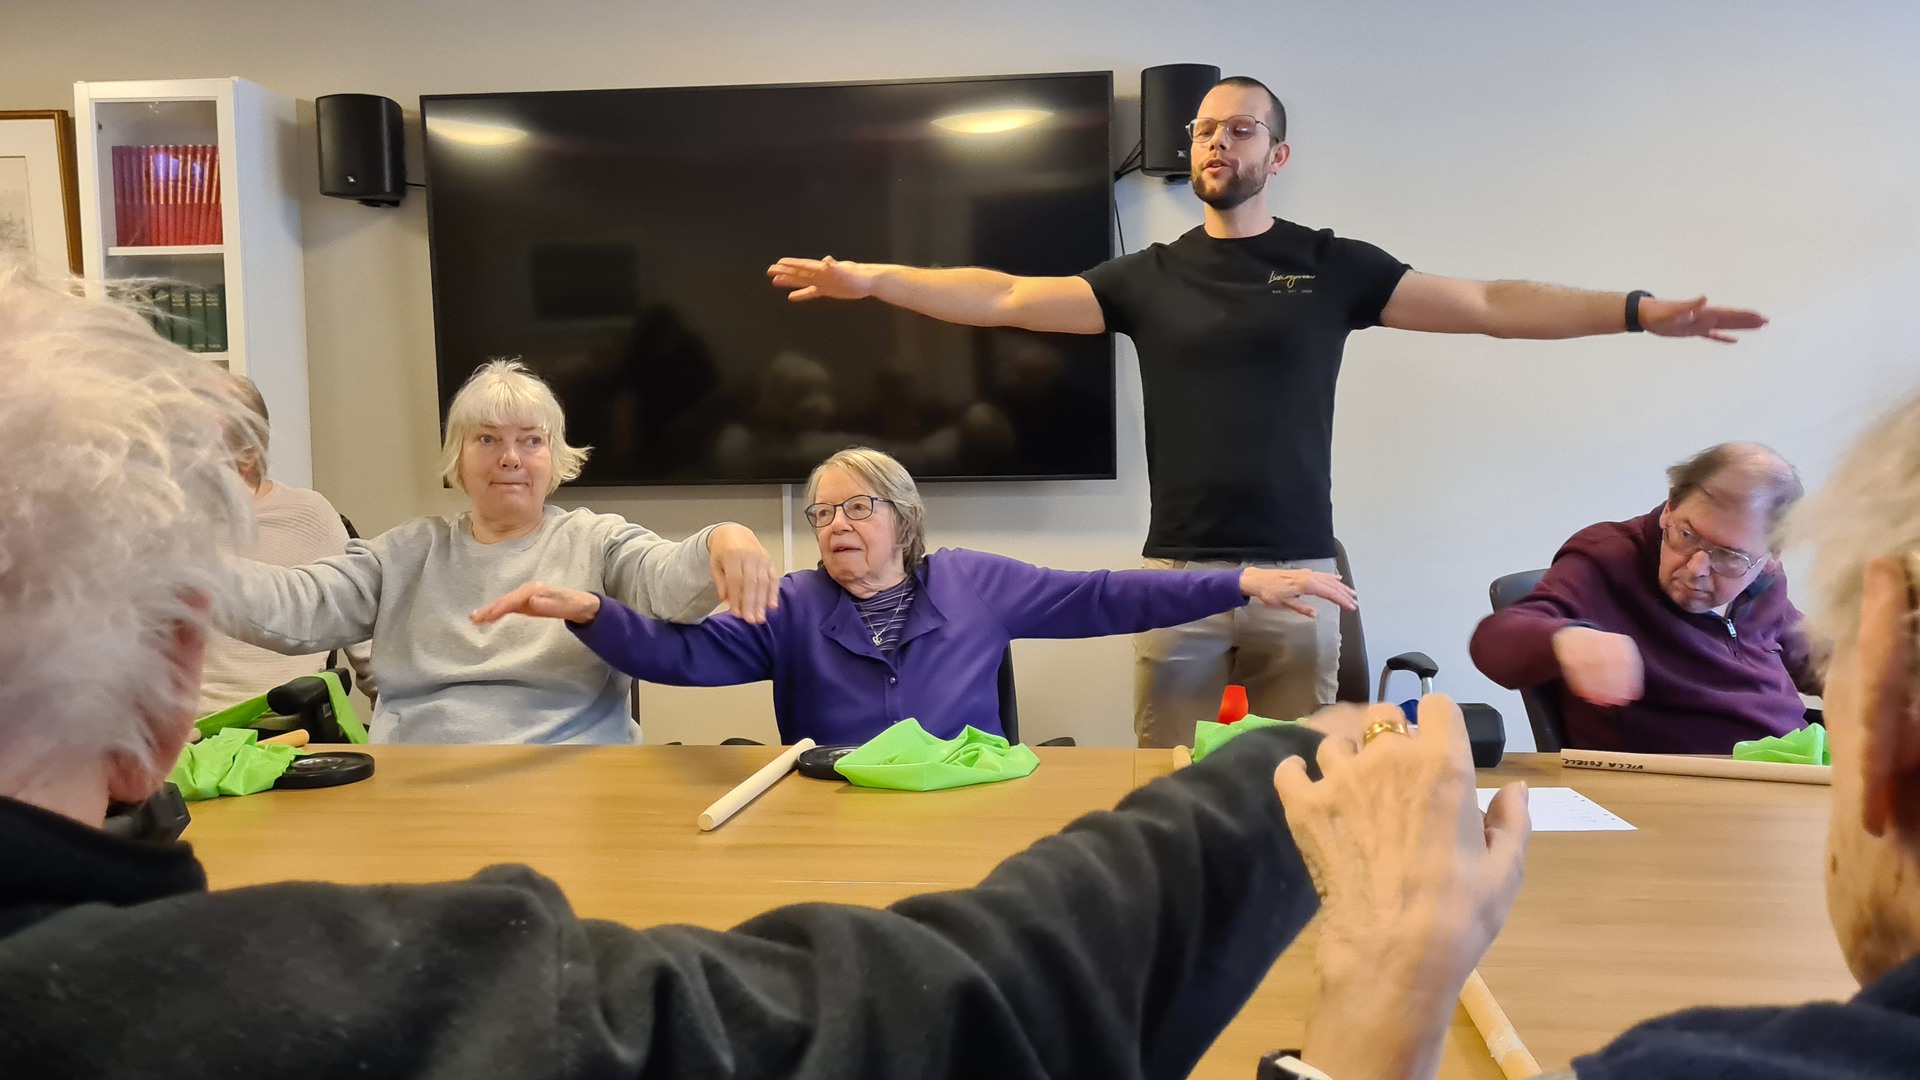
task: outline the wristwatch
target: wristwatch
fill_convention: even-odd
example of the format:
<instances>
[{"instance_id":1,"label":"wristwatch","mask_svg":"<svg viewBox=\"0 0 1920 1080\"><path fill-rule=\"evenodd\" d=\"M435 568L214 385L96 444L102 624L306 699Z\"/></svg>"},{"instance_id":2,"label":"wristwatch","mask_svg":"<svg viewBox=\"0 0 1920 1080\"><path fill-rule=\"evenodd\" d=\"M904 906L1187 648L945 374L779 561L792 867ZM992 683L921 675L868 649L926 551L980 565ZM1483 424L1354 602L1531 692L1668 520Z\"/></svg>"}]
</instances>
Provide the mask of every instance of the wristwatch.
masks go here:
<instances>
[{"instance_id":1,"label":"wristwatch","mask_svg":"<svg viewBox=\"0 0 1920 1080\"><path fill-rule=\"evenodd\" d=\"M1330 1075L1300 1060L1298 1050L1278 1050L1268 1054L1261 1059L1257 1072L1257 1080L1334 1080Z\"/></svg>"},{"instance_id":2,"label":"wristwatch","mask_svg":"<svg viewBox=\"0 0 1920 1080\"><path fill-rule=\"evenodd\" d=\"M1643 332L1643 326L1640 320L1639 311L1641 301L1652 296L1650 292L1643 290L1635 290L1628 293L1625 302L1625 328L1627 332Z\"/></svg>"}]
</instances>

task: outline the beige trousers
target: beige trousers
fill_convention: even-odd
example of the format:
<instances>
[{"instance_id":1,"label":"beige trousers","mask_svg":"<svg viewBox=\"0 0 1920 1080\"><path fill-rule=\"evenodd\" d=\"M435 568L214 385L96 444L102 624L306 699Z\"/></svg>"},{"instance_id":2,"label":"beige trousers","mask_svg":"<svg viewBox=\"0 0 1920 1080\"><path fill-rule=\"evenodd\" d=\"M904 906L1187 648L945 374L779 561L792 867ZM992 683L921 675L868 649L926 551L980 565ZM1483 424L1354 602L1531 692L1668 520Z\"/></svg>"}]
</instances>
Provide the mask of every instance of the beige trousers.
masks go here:
<instances>
[{"instance_id":1,"label":"beige trousers","mask_svg":"<svg viewBox=\"0 0 1920 1080\"><path fill-rule=\"evenodd\" d=\"M1293 720L1335 700L1340 648L1339 608L1330 601L1308 597L1319 614L1312 619L1285 608L1273 608L1255 603L1193 623L1135 634L1135 728L1140 747L1192 746L1196 722L1216 719L1225 685L1245 685L1252 714ZM1227 563L1146 559L1148 569L1218 569L1244 566L1336 572L1335 560L1329 558L1279 562Z\"/></svg>"}]
</instances>

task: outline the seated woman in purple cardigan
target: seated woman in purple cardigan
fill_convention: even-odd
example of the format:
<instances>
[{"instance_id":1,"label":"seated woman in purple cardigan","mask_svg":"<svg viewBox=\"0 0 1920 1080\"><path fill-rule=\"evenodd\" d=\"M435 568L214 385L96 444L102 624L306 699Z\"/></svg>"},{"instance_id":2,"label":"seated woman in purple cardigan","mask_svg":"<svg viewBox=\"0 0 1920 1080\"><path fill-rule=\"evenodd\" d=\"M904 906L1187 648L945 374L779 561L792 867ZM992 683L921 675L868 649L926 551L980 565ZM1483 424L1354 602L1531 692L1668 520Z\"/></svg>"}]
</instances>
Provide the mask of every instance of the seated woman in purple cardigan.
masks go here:
<instances>
[{"instance_id":1,"label":"seated woman in purple cardigan","mask_svg":"<svg viewBox=\"0 0 1920 1080\"><path fill-rule=\"evenodd\" d=\"M720 686L772 679L779 735L786 743L809 737L824 745L862 743L901 718L914 717L936 737L954 737L965 725L1001 734L996 678L1006 646L1014 638L1076 638L1131 633L1193 621L1257 601L1314 614L1302 596L1319 596L1351 610L1355 593L1336 575L1312 571L1257 568L1178 572L1158 570L1074 572L1046 569L992 554L961 549L925 550L922 500L913 479L895 459L874 449L856 448L837 453L815 469L808 482L806 515L820 548L820 569L790 573L782 580L777 604L762 617L721 614L689 626L648 619L606 596L532 581L472 614L481 624L514 614L566 619L576 636L610 665L635 678L671 685Z\"/></svg>"}]
</instances>

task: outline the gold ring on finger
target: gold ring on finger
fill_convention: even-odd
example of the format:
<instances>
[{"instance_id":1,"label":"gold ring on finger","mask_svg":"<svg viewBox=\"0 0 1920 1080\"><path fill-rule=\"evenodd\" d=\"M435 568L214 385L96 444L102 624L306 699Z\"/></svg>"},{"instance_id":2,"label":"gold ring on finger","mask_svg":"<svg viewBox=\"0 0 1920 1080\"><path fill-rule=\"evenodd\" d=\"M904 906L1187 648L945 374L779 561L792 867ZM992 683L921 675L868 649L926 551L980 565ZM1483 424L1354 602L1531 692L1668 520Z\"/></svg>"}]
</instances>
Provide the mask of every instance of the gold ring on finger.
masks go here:
<instances>
[{"instance_id":1,"label":"gold ring on finger","mask_svg":"<svg viewBox=\"0 0 1920 1080\"><path fill-rule=\"evenodd\" d=\"M1405 736L1410 734L1409 726L1405 719L1397 717L1390 719L1382 719L1373 721L1363 731L1363 745L1370 743L1381 734L1393 733Z\"/></svg>"}]
</instances>

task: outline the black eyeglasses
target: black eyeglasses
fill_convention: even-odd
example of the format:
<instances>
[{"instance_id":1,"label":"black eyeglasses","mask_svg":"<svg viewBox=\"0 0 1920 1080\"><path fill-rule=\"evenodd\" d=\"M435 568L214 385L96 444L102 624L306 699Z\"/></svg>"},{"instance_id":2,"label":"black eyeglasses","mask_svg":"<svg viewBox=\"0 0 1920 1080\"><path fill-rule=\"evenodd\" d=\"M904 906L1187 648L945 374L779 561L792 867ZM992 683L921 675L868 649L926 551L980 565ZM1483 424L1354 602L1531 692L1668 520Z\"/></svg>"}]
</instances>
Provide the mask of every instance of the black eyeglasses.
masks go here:
<instances>
[{"instance_id":1,"label":"black eyeglasses","mask_svg":"<svg viewBox=\"0 0 1920 1080\"><path fill-rule=\"evenodd\" d=\"M850 522L870 518L879 502L892 504L892 500L863 494L852 497L839 503L817 503L807 506L803 511L803 515L811 526L817 529L829 526L834 519L836 511L842 511Z\"/></svg>"},{"instance_id":2,"label":"black eyeglasses","mask_svg":"<svg viewBox=\"0 0 1920 1080\"><path fill-rule=\"evenodd\" d=\"M1256 126L1268 129L1269 135L1273 134L1272 129L1263 121L1249 115L1237 115L1221 120L1201 117L1189 122L1185 128L1193 142L1205 142L1211 139L1219 128L1224 125L1230 138L1237 141L1253 138Z\"/></svg>"},{"instance_id":3,"label":"black eyeglasses","mask_svg":"<svg viewBox=\"0 0 1920 1080\"><path fill-rule=\"evenodd\" d=\"M1689 558L1696 552L1704 551L1708 554L1709 568L1714 574L1727 578L1738 578L1748 573L1760 560L1733 549L1709 546L1695 533L1687 527L1676 522L1669 525L1665 531L1667 539L1677 551Z\"/></svg>"}]
</instances>

